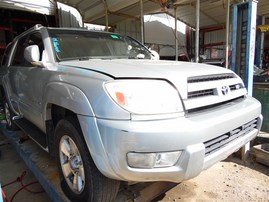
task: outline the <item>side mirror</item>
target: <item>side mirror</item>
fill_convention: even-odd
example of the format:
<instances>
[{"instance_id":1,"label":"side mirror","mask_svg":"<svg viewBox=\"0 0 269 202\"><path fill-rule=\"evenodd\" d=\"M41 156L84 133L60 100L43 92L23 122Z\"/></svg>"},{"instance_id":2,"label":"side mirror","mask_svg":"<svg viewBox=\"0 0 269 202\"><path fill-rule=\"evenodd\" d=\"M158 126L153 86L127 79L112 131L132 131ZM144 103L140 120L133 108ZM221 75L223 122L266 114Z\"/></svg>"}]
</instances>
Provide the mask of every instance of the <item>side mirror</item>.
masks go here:
<instances>
[{"instance_id":1,"label":"side mirror","mask_svg":"<svg viewBox=\"0 0 269 202\"><path fill-rule=\"evenodd\" d=\"M27 61L36 66L42 66L42 64L40 60L40 56L39 47L36 45L31 45L27 47L26 47L24 51L24 57Z\"/></svg>"}]
</instances>

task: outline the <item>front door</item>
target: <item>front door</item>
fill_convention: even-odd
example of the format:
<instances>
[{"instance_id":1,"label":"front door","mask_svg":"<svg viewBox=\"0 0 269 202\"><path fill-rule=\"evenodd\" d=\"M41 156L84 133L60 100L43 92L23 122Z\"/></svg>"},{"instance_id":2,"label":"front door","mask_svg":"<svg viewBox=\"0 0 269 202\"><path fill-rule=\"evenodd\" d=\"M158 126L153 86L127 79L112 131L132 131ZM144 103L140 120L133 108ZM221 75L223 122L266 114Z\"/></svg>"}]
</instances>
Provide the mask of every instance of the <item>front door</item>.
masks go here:
<instances>
[{"instance_id":1,"label":"front door","mask_svg":"<svg viewBox=\"0 0 269 202\"><path fill-rule=\"evenodd\" d=\"M38 67L33 65L24 59L24 50L27 46L32 45L38 45L40 53L40 56L44 48L44 47L41 35L38 31L22 38L19 40L16 48L14 57L9 68L9 76L12 92L13 90L12 96L16 105L18 112L23 115L23 117L27 119L39 127L43 127L42 124L42 106L41 106L43 87L43 82L44 80L42 74L47 72L45 68Z\"/></svg>"}]
</instances>

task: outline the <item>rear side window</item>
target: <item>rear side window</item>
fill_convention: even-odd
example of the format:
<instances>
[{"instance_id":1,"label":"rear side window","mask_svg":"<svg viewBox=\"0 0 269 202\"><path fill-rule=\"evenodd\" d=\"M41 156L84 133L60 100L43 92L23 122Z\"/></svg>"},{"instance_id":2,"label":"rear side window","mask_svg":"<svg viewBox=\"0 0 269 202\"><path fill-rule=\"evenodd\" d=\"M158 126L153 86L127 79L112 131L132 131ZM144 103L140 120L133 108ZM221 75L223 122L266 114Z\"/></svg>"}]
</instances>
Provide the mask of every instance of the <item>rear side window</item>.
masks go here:
<instances>
[{"instance_id":1,"label":"rear side window","mask_svg":"<svg viewBox=\"0 0 269 202\"><path fill-rule=\"evenodd\" d=\"M12 48L12 46L10 43L6 48L6 49L3 55L1 63L1 66L7 66L8 64L8 60L10 52Z\"/></svg>"},{"instance_id":2,"label":"rear side window","mask_svg":"<svg viewBox=\"0 0 269 202\"><path fill-rule=\"evenodd\" d=\"M13 58L12 62L11 63L12 66L23 66L24 64L24 50L26 46L25 45L26 40L27 36L23 36L25 37L20 38L17 43L15 52Z\"/></svg>"}]
</instances>

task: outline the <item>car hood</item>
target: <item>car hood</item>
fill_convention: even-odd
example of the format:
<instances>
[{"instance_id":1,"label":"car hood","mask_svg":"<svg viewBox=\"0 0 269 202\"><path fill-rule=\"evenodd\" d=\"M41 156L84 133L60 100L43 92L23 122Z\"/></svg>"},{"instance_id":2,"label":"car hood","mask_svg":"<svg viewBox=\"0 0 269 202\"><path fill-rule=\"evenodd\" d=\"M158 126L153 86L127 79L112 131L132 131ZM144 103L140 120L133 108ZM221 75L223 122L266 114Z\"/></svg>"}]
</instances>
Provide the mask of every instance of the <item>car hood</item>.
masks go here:
<instances>
[{"instance_id":1,"label":"car hood","mask_svg":"<svg viewBox=\"0 0 269 202\"><path fill-rule=\"evenodd\" d=\"M161 78L168 79L172 77L181 77L188 78L188 77L205 75L226 73L231 71L224 68L215 66L198 63L186 62L170 61L158 60L160 61L152 60L142 60L134 59L136 60L124 59L115 59L113 60L99 60L77 61L66 61L58 63L61 65L72 66L78 68L88 69L94 71L100 72L115 78Z\"/></svg>"},{"instance_id":2,"label":"car hood","mask_svg":"<svg viewBox=\"0 0 269 202\"><path fill-rule=\"evenodd\" d=\"M157 61L153 60L141 60L137 59L133 60L128 59L100 60L96 60L80 61L68 61L60 62L59 65L69 66L73 67L86 69L104 74L109 76L115 79L126 78L147 78L151 79L153 78L166 80L173 84L180 92L183 98L187 98L187 79L191 77L207 75L231 73L231 71L224 68L215 66L198 63L185 62L173 61L165 61L161 60Z\"/></svg>"}]
</instances>

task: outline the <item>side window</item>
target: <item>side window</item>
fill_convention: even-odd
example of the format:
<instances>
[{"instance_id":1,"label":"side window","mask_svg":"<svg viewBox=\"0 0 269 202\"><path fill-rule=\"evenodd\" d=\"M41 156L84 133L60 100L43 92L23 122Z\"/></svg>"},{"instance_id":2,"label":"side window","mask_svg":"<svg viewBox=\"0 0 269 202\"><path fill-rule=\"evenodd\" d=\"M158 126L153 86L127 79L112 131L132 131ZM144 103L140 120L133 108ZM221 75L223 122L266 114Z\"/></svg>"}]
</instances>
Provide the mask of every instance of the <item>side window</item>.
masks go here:
<instances>
[{"instance_id":1,"label":"side window","mask_svg":"<svg viewBox=\"0 0 269 202\"><path fill-rule=\"evenodd\" d=\"M10 52L12 48L12 44L10 44L12 43L8 44L8 46L7 46L5 51L3 55L2 61L1 62L1 66L7 66L8 64L8 60Z\"/></svg>"},{"instance_id":2,"label":"side window","mask_svg":"<svg viewBox=\"0 0 269 202\"><path fill-rule=\"evenodd\" d=\"M11 65L16 66L32 66L29 62L24 59L24 50L27 46L34 45L38 45L40 53L40 59L41 61L41 56L44 49L44 46L41 35L39 32L35 32L22 38L18 41L13 60Z\"/></svg>"}]
</instances>

